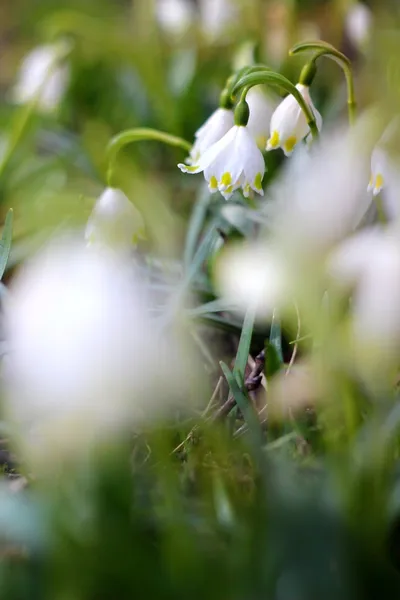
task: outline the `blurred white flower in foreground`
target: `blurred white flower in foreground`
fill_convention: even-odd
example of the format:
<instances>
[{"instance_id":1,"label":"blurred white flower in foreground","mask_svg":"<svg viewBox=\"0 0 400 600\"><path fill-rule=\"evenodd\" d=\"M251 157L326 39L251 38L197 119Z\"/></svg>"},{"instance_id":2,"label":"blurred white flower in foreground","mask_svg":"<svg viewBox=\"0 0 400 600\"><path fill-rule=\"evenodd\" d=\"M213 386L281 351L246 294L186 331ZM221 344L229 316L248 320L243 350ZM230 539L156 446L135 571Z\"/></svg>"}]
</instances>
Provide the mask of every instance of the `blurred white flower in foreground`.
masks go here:
<instances>
[{"instance_id":1,"label":"blurred white flower in foreground","mask_svg":"<svg viewBox=\"0 0 400 600\"><path fill-rule=\"evenodd\" d=\"M248 91L246 98L250 111L250 117L247 125L248 129L260 147L265 148L269 134L270 121L276 105L271 98L267 96L263 90L263 86L254 86Z\"/></svg>"},{"instance_id":2,"label":"blurred white flower in foreground","mask_svg":"<svg viewBox=\"0 0 400 600\"><path fill-rule=\"evenodd\" d=\"M398 367L398 356L400 349L400 232L396 228L384 230L376 228L363 231L341 244L332 254L328 263L330 274L338 287L343 289L353 289L350 326L353 337L352 343L357 365L364 377L375 382L394 367Z\"/></svg>"},{"instance_id":3,"label":"blurred white flower in foreground","mask_svg":"<svg viewBox=\"0 0 400 600\"><path fill-rule=\"evenodd\" d=\"M372 191L374 196L380 193L383 187L386 177L383 175L387 172L388 164L388 157L384 149L378 146L373 150L371 158L371 175L370 180L368 186L368 191Z\"/></svg>"},{"instance_id":4,"label":"blurred white flower in foreground","mask_svg":"<svg viewBox=\"0 0 400 600\"><path fill-rule=\"evenodd\" d=\"M370 34L372 23L372 10L362 2L355 2L348 10L345 19L345 30L349 39L356 48L363 49L368 41Z\"/></svg>"},{"instance_id":5,"label":"blurred white flower in foreground","mask_svg":"<svg viewBox=\"0 0 400 600\"><path fill-rule=\"evenodd\" d=\"M196 17L195 7L193 2L186 0L156 0L155 9L156 18L159 24L165 32L171 35L182 35L193 23Z\"/></svg>"},{"instance_id":6,"label":"blurred white flower in foreground","mask_svg":"<svg viewBox=\"0 0 400 600\"><path fill-rule=\"evenodd\" d=\"M398 190L400 185L399 164L399 152L398 141L400 138L400 120L397 116L390 123L375 147L371 155L371 174L368 186L368 191L372 191L374 197L383 191L382 197L385 212L389 219L394 219L400 216L400 202Z\"/></svg>"},{"instance_id":7,"label":"blurred white flower in foreground","mask_svg":"<svg viewBox=\"0 0 400 600\"><path fill-rule=\"evenodd\" d=\"M287 274L284 261L269 247L262 244L244 243L226 247L216 259L214 270L215 285L217 292L223 300L236 305L239 311L244 312L250 307L254 307L258 318L267 318L271 316L275 308L283 303L289 288Z\"/></svg>"},{"instance_id":8,"label":"blurred white flower in foreground","mask_svg":"<svg viewBox=\"0 0 400 600\"><path fill-rule=\"evenodd\" d=\"M120 189L107 187L97 200L95 204L91 215L86 226L85 237L90 246L106 246L111 248L130 251L140 238L144 238L144 224L143 219L140 213L137 209L129 200Z\"/></svg>"},{"instance_id":9,"label":"blurred white flower in foreground","mask_svg":"<svg viewBox=\"0 0 400 600\"><path fill-rule=\"evenodd\" d=\"M211 115L195 134L195 141L191 150L189 159L188 160L189 164L196 164L204 152L209 149L212 145L221 139L234 125L234 117L233 110L220 107Z\"/></svg>"},{"instance_id":10,"label":"blurred white flower in foreground","mask_svg":"<svg viewBox=\"0 0 400 600\"><path fill-rule=\"evenodd\" d=\"M249 245L237 249L218 259L216 274L216 286L219 293L237 303L244 310L256 302L259 315L270 316L274 308L284 309L294 297L302 309L313 311L316 306L320 306L323 289L320 277L325 265L326 256L334 245L354 230L367 210L371 200L365 189L366 163L368 144L361 141L357 125L352 132L340 130L321 141L309 152L304 148L297 153L293 160L288 162L281 176L269 190L269 201L266 206L272 208L268 215L268 240L260 238L256 246ZM367 125L363 121L360 125L361 132Z\"/></svg>"},{"instance_id":11,"label":"blurred white flower in foreground","mask_svg":"<svg viewBox=\"0 0 400 600\"><path fill-rule=\"evenodd\" d=\"M303 111L293 95L289 94L279 105L274 112L271 119L270 128L270 137L267 143L267 152L281 147L286 156L290 156L297 144L310 134L310 129ZM308 86L298 83L296 87L312 110L319 131L322 125L322 117L313 104L310 94Z\"/></svg>"},{"instance_id":12,"label":"blurred white flower in foreground","mask_svg":"<svg viewBox=\"0 0 400 600\"><path fill-rule=\"evenodd\" d=\"M128 429L140 420L166 410L169 398L169 383L174 386L175 361L175 347L159 336L153 322L149 319L143 290L129 261L119 254L89 249L80 241L67 239L51 243L24 267L13 282L4 312L5 333L10 346L9 360L5 376L5 406L10 419L20 427L22 442L27 452L27 458L37 461L78 454L92 444L119 431Z\"/></svg>"},{"instance_id":13,"label":"blurred white flower in foreground","mask_svg":"<svg viewBox=\"0 0 400 600\"><path fill-rule=\"evenodd\" d=\"M36 48L27 55L22 62L16 83L12 91L12 97L13 101L19 104L25 104L37 98L37 107L44 112L51 112L57 108L65 93L70 80L70 71L68 65L62 63L63 60L69 49L69 44L61 43L43 45Z\"/></svg>"},{"instance_id":14,"label":"blurred white flower in foreground","mask_svg":"<svg viewBox=\"0 0 400 600\"><path fill-rule=\"evenodd\" d=\"M273 225L274 236L285 253L291 251L295 261L301 256L307 256L315 261L321 259L321 255L355 229L368 209L372 199L365 189L365 180L367 176L367 162L369 147L367 135L368 123L361 117L358 125L352 129L337 127L335 132L330 132L309 152L303 147L286 166L282 175L271 189L271 197L275 210Z\"/></svg>"},{"instance_id":15,"label":"blurred white flower in foreground","mask_svg":"<svg viewBox=\"0 0 400 600\"><path fill-rule=\"evenodd\" d=\"M237 15L237 2L234 0L200 0L200 16L203 29L206 35L212 38L219 38L224 36L232 25L235 23L235 18Z\"/></svg>"},{"instance_id":16,"label":"blurred white flower in foreground","mask_svg":"<svg viewBox=\"0 0 400 600\"><path fill-rule=\"evenodd\" d=\"M226 135L202 154L197 164L189 166L182 163L177 166L185 173L194 174L204 172L205 179L208 183L210 192L215 192L219 190L225 199L229 199L235 190L241 187L245 196L248 197L251 189L263 196L262 181L265 170L265 164L263 156L256 143L249 132L246 126L238 126L234 125Z\"/></svg>"}]
</instances>

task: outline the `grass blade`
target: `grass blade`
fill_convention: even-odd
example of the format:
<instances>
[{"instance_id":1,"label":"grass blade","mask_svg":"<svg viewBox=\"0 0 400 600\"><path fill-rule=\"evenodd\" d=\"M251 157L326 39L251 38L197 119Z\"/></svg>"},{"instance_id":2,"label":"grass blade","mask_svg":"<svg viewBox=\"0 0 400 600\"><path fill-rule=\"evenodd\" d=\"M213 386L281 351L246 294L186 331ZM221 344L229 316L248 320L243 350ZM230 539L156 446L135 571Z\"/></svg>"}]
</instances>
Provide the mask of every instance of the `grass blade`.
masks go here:
<instances>
[{"instance_id":1,"label":"grass blade","mask_svg":"<svg viewBox=\"0 0 400 600\"><path fill-rule=\"evenodd\" d=\"M10 253L12 239L13 219L13 210L10 208L6 216L5 223L0 243L0 281L4 274L8 261Z\"/></svg>"},{"instance_id":2,"label":"grass blade","mask_svg":"<svg viewBox=\"0 0 400 600\"><path fill-rule=\"evenodd\" d=\"M203 191L202 190L192 212L186 238L184 253L184 266L186 271L187 271L192 261L205 219L210 201L210 194L207 188L205 186Z\"/></svg>"},{"instance_id":3,"label":"grass blade","mask_svg":"<svg viewBox=\"0 0 400 600\"><path fill-rule=\"evenodd\" d=\"M255 317L255 312L254 307L249 307L245 315L238 348L233 371L233 374L240 385L244 386L245 370L247 364L253 332Z\"/></svg>"},{"instance_id":4,"label":"grass blade","mask_svg":"<svg viewBox=\"0 0 400 600\"><path fill-rule=\"evenodd\" d=\"M252 435L252 438L257 448L262 446L263 439L261 425L253 407L246 395L242 392L234 375L226 364L221 361L220 364L221 368L229 386L231 392L235 400L237 405L241 411Z\"/></svg>"}]
</instances>

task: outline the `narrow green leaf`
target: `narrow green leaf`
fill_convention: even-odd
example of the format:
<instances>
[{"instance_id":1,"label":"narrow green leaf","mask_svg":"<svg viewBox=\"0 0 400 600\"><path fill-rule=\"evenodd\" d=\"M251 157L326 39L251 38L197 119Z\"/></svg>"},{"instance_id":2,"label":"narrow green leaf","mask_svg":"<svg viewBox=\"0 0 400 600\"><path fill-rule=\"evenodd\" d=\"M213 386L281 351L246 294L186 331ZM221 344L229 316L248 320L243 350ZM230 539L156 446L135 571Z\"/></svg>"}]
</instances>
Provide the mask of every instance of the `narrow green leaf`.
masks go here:
<instances>
[{"instance_id":1,"label":"narrow green leaf","mask_svg":"<svg viewBox=\"0 0 400 600\"><path fill-rule=\"evenodd\" d=\"M259 448L262 445L263 441L262 431L260 422L249 399L245 395L240 388L234 375L226 364L221 361L220 364L221 368L229 386L231 392L237 404L240 409L252 435L254 441Z\"/></svg>"},{"instance_id":2,"label":"narrow green leaf","mask_svg":"<svg viewBox=\"0 0 400 600\"><path fill-rule=\"evenodd\" d=\"M193 258L195 251L206 216L210 200L210 194L206 186L204 186L195 204L191 217L186 238L184 253L184 264L185 270L187 270Z\"/></svg>"},{"instance_id":3,"label":"narrow green leaf","mask_svg":"<svg viewBox=\"0 0 400 600\"><path fill-rule=\"evenodd\" d=\"M253 332L255 317L255 312L254 307L250 307L247 311L244 320L240 339L236 357L233 372L233 373L240 386L244 386L245 370L247 364Z\"/></svg>"},{"instance_id":4,"label":"narrow green leaf","mask_svg":"<svg viewBox=\"0 0 400 600\"><path fill-rule=\"evenodd\" d=\"M7 214L0 244L0 281L3 276L8 262L11 246L12 239L13 219L13 210L10 208Z\"/></svg>"},{"instance_id":5,"label":"narrow green leaf","mask_svg":"<svg viewBox=\"0 0 400 600\"><path fill-rule=\"evenodd\" d=\"M278 317L276 312L274 310L271 326L269 340L270 345L274 347L279 360L282 365L284 361L283 357L282 342L282 333L280 321Z\"/></svg>"}]
</instances>

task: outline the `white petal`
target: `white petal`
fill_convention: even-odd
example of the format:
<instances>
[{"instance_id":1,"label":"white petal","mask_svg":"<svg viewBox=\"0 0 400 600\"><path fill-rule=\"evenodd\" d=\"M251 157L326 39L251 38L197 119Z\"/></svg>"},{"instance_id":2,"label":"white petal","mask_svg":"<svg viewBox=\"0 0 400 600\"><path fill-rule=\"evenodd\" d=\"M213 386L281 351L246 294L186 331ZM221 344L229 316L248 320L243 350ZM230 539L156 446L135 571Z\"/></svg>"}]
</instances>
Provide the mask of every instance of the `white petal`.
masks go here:
<instances>
[{"instance_id":1,"label":"white petal","mask_svg":"<svg viewBox=\"0 0 400 600\"><path fill-rule=\"evenodd\" d=\"M276 103L271 100L262 90L262 86L255 86L250 89L246 97L250 111L250 115L247 127L251 134L256 140L263 137L268 137L269 133L269 126L271 118L274 112Z\"/></svg>"}]
</instances>

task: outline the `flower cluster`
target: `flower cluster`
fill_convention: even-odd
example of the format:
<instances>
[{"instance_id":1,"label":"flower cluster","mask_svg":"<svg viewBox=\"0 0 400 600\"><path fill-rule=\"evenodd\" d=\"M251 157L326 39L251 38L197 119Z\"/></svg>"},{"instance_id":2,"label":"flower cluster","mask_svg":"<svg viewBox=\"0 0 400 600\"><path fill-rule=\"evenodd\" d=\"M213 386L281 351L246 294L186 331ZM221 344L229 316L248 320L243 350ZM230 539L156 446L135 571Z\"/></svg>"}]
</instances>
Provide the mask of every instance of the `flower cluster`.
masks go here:
<instances>
[{"instance_id":1,"label":"flower cluster","mask_svg":"<svg viewBox=\"0 0 400 600\"><path fill-rule=\"evenodd\" d=\"M195 135L195 141L186 164L177 165L183 172L194 174L203 172L211 193L218 191L228 200L236 189L241 188L245 197L249 196L251 190L263 196L262 180L265 172L265 162L258 143L270 134L265 146L266 151L282 148L286 156L290 156L297 144L310 135L310 128L303 110L293 95L288 95L275 110L271 110L271 105L262 91L253 89L248 92L246 99L248 110L246 118L236 118L236 110L225 104L216 110ZM296 87L314 116L318 129L322 127L322 118L314 106L309 93L309 86L299 83Z\"/></svg>"}]
</instances>

